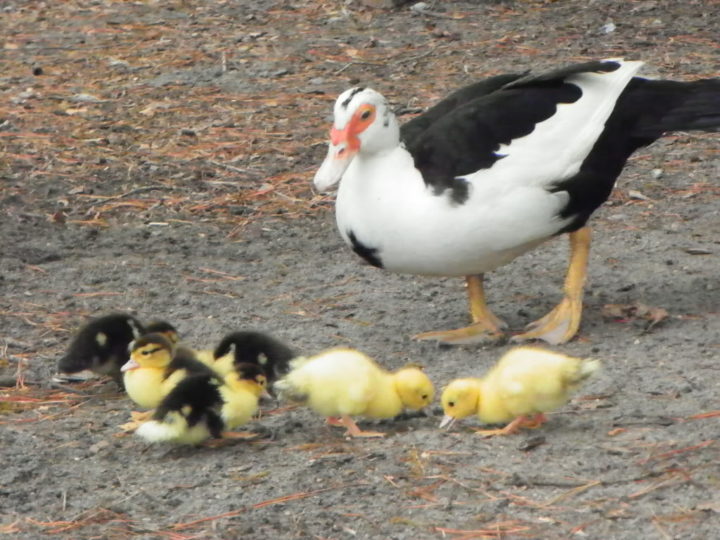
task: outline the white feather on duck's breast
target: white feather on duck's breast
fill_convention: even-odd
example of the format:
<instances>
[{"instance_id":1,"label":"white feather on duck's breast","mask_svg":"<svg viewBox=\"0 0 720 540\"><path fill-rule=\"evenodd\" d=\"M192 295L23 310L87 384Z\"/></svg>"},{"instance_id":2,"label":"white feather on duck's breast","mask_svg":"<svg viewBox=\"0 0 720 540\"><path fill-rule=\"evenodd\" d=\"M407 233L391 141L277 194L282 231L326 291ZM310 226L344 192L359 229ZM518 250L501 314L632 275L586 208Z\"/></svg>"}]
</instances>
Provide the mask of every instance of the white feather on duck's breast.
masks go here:
<instances>
[{"instance_id":1,"label":"white feather on duck's breast","mask_svg":"<svg viewBox=\"0 0 720 540\"><path fill-rule=\"evenodd\" d=\"M382 161L370 159L353 161L339 189L336 203L338 228L345 241L358 252L365 250L377 258L374 264L392 271L417 274L462 275L488 271L508 262L538 243L538 233L542 241L564 225L564 221L557 222L556 217L568 199L562 194L551 194L539 188L510 189L506 186L491 184L473 186L467 204L457 205L449 195L434 196L415 168L402 168L395 165L405 162L412 166L411 156L399 146L390 157L386 155ZM374 172L381 169L394 176L388 181ZM370 220L368 207L372 208Z\"/></svg>"}]
</instances>

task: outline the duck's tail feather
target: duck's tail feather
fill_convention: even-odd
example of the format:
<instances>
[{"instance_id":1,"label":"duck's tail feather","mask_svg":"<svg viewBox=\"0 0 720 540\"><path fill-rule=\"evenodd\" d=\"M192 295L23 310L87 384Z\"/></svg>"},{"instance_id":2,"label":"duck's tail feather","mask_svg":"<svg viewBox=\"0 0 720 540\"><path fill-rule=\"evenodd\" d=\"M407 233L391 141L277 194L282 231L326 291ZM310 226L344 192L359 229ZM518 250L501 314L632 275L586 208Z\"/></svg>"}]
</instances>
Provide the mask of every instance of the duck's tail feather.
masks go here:
<instances>
[{"instance_id":1,"label":"duck's tail feather","mask_svg":"<svg viewBox=\"0 0 720 540\"><path fill-rule=\"evenodd\" d=\"M720 79L705 79L687 82L634 78L628 86L622 99L628 99L633 103L633 107L640 113L632 133L638 137L657 138L668 132L693 130L714 131L720 129Z\"/></svg>"}]
</instances>

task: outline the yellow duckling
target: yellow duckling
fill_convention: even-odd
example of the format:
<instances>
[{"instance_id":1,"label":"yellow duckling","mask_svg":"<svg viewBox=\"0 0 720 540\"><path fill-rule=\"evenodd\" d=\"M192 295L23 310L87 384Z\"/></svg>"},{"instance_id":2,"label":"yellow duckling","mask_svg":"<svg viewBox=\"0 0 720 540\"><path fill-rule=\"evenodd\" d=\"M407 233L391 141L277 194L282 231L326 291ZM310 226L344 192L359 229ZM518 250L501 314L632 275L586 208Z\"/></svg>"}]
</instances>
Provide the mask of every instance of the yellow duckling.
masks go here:
<instances>
[{"instance_id":1,"label":"yellow duckling","mask_svg":"<svg viewBox=\"0 0 720 540\"><path fill-rule=\"evenodd\" d=\"M242 438L254 434L229 433L225 429L233 429L250 421L257 411L259 398L266 393L267 379L261 367L245 363L226 376L223 381L212 375L191 375L179 382L162 401L157 408L151 420L140 425L136 432L141 437L150 442L170 442L180 444L197 444L209 438L233 437Z\"/></svg>"},{"instance_id":2,"label":"yellow duckling","mask_svg":"<svg viewBox=\"0 0 720 540\"><path fill-rule=\"evenodd\" d=\"M347 348L335 348L312 357L293 360L290 364L290 373L275 383L275 387L283 398L306 405L327 418L328 424L346 426L347 434L358 437L382 437L385 433L362 431L350 417L355 416L378 419L396 417L404 409L418 410L430 404L434 396L434 387L425 373L418 366L408 366L393 373L384 370L372 359L359 351Z\"/></svg>"},{"instance_id":3,"label":"yellow duckling","mask_svg":"<svg viewBox=\"0 0 720 540\"><path fill-rule=\"evenodd\" d=\"M514 433L521 427L537 427L546 421L544 413L559 408L567 402L571 393L586 379L600 368L599 360L578 358L533 347L519 347L508 351L483 378L454 379L444 390L441 399L445 415L439 427L449 427L457 420L476 413L482 423L492 424L510 422L505 428L493 430L477 430L480 435L502 435Z\"/></svg>"},{"instance_id":4,"label":"yellow duckling","mask_svg":"<svg viewBox=\"0 0 720 540\"><path fill-rule=\"evenodd\" d=\"M152 333L141 336L131 344L130 360L122 366L124 385L129 396L138 406L149 409L155 408L177 383L192 373L214 375L213 371L196 359L191 350L181 347L175 348L170 340L160 333Z\"/></svg>"}]
</instances>

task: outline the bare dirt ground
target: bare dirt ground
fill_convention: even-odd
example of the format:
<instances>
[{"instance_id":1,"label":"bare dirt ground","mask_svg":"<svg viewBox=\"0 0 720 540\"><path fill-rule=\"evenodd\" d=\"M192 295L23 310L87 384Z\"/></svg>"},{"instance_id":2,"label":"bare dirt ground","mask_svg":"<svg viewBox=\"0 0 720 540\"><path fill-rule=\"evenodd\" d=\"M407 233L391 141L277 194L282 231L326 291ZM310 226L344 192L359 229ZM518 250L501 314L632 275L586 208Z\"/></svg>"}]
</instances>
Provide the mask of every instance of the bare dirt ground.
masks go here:
<instances>
[{"instance_id":1,"label":"bare dirt ground","mask_svg":"<svg viewBox=\"0 0 720 540\"><path fill-rule=\"evenodd\" d=\"M210 346L230 329L265 329L308 354L339 343L360 348L390 367L420 361L439 387L455 376L484 372L507 347L442 348L408 339L414 333L466 323L466 301L461 281L392 275L364 266L342 245L334 227L331 196L313 194L309 182L322 157L332 101L339 91L357 83L376 87L405 109L422 108L458 86L484 76L619 55L648 62L647 74L679 79L720 76L720 3L716 0L429 2L423 15L406 5L387 10L382 3L256 0L252 2L72 0L57 2L6 0L0 6L0 180L0 317L0 364L5 386L0 393L0 533L12 538L399 538L714 538L720 529L720 450L718 422L720 367L720 241L720 140L716 134L675 134L638 153L622 176L612 200L597 213L585 317L580 336L561 350L601 358L605 369L541 430L484 440L465 427L439 432L437 414L381 424L386 440L349 440L305 410L268 410L260 421L275 437L212 448L156 448L120 431L132 407L110 381L59 387L50 384L56 361L86 318L117 310L174 321L190 344ZM558 239L491 275L489 294L493 309L517 330L557 303L566 261L566 244Z\"/></svg>"}]
</instances>

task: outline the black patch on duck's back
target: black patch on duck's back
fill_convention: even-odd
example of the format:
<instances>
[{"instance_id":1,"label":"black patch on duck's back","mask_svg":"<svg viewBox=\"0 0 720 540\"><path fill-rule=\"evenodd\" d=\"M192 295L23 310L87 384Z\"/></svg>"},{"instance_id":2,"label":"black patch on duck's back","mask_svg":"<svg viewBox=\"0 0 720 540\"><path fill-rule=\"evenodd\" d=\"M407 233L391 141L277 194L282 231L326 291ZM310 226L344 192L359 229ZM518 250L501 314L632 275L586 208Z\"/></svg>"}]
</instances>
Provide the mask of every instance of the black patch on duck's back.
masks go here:
<instances>
[{"instance_id":1,"label":"black patch on duck's back","mask_svg":"<svg viewBox=\"0 0 720 540\"><path fill-rule=\"evenodd\" d=\"M351 229L347 233L348 238L350 241L353 251L366 261L369 264L378 268L383 268L383 264L378 253L378 248L372 248L362 243L356 236Z\"/></svg>"},{"instance_id":2,"label":"black patch on duck's back","mask_svg":"<svg viewBox=\"0 0 720 540\"><path fill-rule=\"evenodd\" d=\"M545 121L556 113L558 104L576 102L583 94L579 86L557 80L555 85L544 81L536 87L527 87L502 89L489 95L480 97L456 108L450 113L434 122L430 127L405 145L413 158L415 167L420 171L426 184L439 196L447 191L451 189L450 198L460 205L468 196L467 187L461 177L491 167L504 156L498 153L502 144L510 144L513 140L531 134L538 123Z\"/></svg>"},{"instance_id":3,"label":"black patch on duck's back","mask_svg":"<svg viewBox=\"0 0 720 540\"><path fill-rule=\"evenodd\" d=\"M567 80L571 77L583 73L598 73L614 71L621 65L616 62L593 61L569 66L540 74L514 74L492 77L456 91L423 114L418 116L401 127L401 138L414 160L415 167L420 171L426 184L439 196L448 191L453 204L462 204L468 197L468 186L458 178L492 166L504 156L497 153L501 146L533 132L537 124L550 118L556 113L558 104L575 103L582 95L581 87Z\"/></svg>"},{"instance_id":4,"label":"black patch on duck's back","mask_svg":"<svg viewBox=\"0 0 720 540\"><path fill-rule=\"evenodd\" d=\"M522 78L528 72L520 74L508 74L491 77L461 88L457 90L427 110L408 121L401 126L401 139L408 144L413 144L416 138L423 134L434 123L457 108L473 100L496 91L512 82Z\"/></svg>"},{"instance_id":5,"label":"black patch on duck's back","mask_svg":"<svg viewBox=\"0 0 720 540\"><path fill-rule=\"evenodd\" d=\"M423 177L427 185L432 186L433 193L438 196L447 192L451 202L457 206L464 204L468 200L470 185L466 179L460 177L450 178L446 178L446 173L439 171L428 170L423 171Z\"/></svg>"},{"instance_id":6,"label":"black patch on duck's back","mask_svg":"<svg viewBox=\"0 0 720 540\"><path fill-rule=\"evenodd\" d=\"M522 77L505 85L505 88L515 88L527 86L538 86L547 83L554 86L558 81L563 80L573 75L584 73L606 73L615 71L620 68L621 64L615 61L599 60L594 60L586 62L570 65L539 74L535 74L528 72Z\"/></svg>"},{"instance_id":7,"label":"black patch on duck's back","mask_svg":"<svg viewBox=\"0 0 720 540\"><path fill-rule=\"evenodd\" d=\"M363 91L365 87L357 87L353 89L352 90L348 96L341 104L342 108L347 108L350 103L355 95Z\"/></svg>"},{"instance_id":8,"label":"black patch on duck's back","mask_svg":"<svg viewBox=\"0 0 720 540\"><path fill-rule=\"evenodd\" d=\"M609 196L617 179L631 154L639 148L649 145L668 131L679 130L711 130L720 126L720 79L713 79L685 82L661 80L651 80L635 77L628 84L619 97L602 133L583 162L577 174L554 185L550 192L566 191L570 198L567 205L558 215L562 218L572 217L572 221L556 234L574 231L585 225L590 216Z\"/></svg>"}]
</instances>

